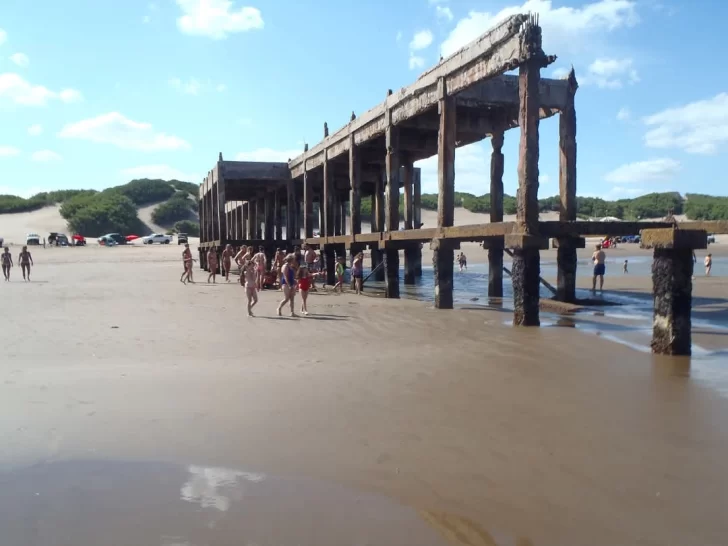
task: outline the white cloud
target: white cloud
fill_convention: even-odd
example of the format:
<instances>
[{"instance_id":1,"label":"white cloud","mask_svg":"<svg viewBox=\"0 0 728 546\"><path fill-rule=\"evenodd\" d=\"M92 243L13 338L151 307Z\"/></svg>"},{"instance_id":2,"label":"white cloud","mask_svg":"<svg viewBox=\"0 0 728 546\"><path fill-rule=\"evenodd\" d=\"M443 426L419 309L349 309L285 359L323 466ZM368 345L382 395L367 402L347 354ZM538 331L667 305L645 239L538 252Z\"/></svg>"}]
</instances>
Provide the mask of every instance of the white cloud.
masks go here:
<instances>
[{"instance_id":1,"label":"white cloud","mask_svg":"<svg viewBox=\"0 0 728 546\"><path fill-rule=\"evenodd\" d=\"M0 45L1 45L6 41L7 37L7 33L1 28L0 29Z\"/></svg>"},{"instance_id":2,"label":"white cloud","mask_svg":"<svg viewBox=\"0 0 728 546\"><path fill-rule=\"evenodd\" d=\"M637 183L664 180L669 180L679 171L681 166L679 161L668 158L661 158L625 164L608 173L604 177L605 181L622 184L627 183Z\"/></svg>"},{"instance_id":3,"label":"white cloud","mask_svg":"<svg viewBox=\"0 0 728 546\"><path fill-rule=\"evenodd\" d=\"M22 53L16 53L10 56L10 60L15 64L20 67L27 67L29 64L29 60L28 56Z\"/></svg>"},{"instance_id":4,"label":"white cloud","mask_svg":"<svg viewBox=\"0 0 728 546\"><path fill-rule=\"evenodd\" d=\"M438 18L443 19L448 21L452 21L454 17L452 12L450 8L437 5L436 8L436 14Z\"/></svg>"},{"instance_id":5,"label":"white cloud","mask_svg":"<svg viewBox=\"0 0 728 546\"><path fill-rule=\"evenodd\" d=\"M175 150L190 149L189 143L178 137L155 131L150 123L132 121L116 111L66 125L58 135L62 138L75 139L110 144L123 149L145 151Z\"/></svg>"},{"instance_id":6,"label":"white cloud","mask_svg":"<svg viewBox=\"0 0 728 546\"><path fill-rule=\"evenodd\" d=\"M240 161L251 161L274 162L286 162L290 159L297 157L302 154L303 150L302 149L292 150L276 150L268 148L260 148L255 150L247 152L241 152L235 155L235 160Z\"/></svg>"},{"instance_id":7,"label":"white cloud","mask_svg":"<svg viewBox=\"0 0 728 546\"><path fill-rule=\"evenodd\" d=\"M424 49L428 47L432 44L434 36L430 30L426 29L427 30L422 30L415 33L409 45L411 51L418 51Z\"/></svg>"},{"instance_id":8,"label":"white cloud","mask_svg":"<svg viewBox=\"0 0 728 546\"><path fill-rule=\"evenodd\" d=\"M645 135L644 140L647 147L664 149L673 148L681 149L689 153L706 155L715 154L720 146L728 142L728 93L721 93L710 99L697 101L680 107L670 108L644 118L644 123L650 128Z\"/></svg>"},{"instance_id":9,"label":"white cloud","mask_svg":"<svg viewBox=\"0 0 728 546\"><path fill-rule=\"evenodd\" d=\"M193 95L197 95L202 87L199 81L193 78L189 80L184 81L179 78L171 78L168 83L171 87L185 94Z\"/></svg>"},{"instance_id":10,"label":"white cloud","mask_svg":"<svg viewBox=\"0 0 728 546\"><path fill-rule=\"evenodd\" d=\"M14 104L26 106L45 106L49 101L58 100L67 103L79 101L83 98L78 91L71 89L65 89L59 92L53 91L41 85L33 85L17 74L13 73L4 73L0 75L0 103L7 102Z\"/></svg>"},{"instance_id":11,"label":"white cloud","mask_svg":"<svg viewBox=\"0 0 728 546\"><path fill-rule=\"evenodd\" d=\"M625 107L623 107L618 111L617 116L617 120L622 121L629 121L631 118L631 113L629 109Z\"/></svg>"},{"instance_id":12,"label":"white cloud","mask_svg":"<svg viewBox=\"0 0 728 546\"><path fill-rule=\"evenodd\" d=\"M418 69L424 67L425 61L423 57L415 55L411 53L409 59L409 67L411 70Z\"/></svg>"},{"instance_id":13,"label":"white cloud","mask_svg":"<svg viewBox=\"0 0 728 546\"><path fill-rule=\"evenodd\" d=\"M553 70L552 73L551 77L556 79L560 79L564 78L569 75L570 69L564 67L560 67Z\"/></svg>"},{"instance_id":14,"label":"white cloud","mask_svg":"<svg viewBox=\"0 0 728 546\"><path fill-rule=\"evenodd\" d=\"M508 17L515 14L529 12L538 13L543 31L544 50L548 53L558 52L562 54L583 51L585 46L594 41L596 34L609 32L622 27L635 25L639 20L636 10L636 2L629 0L602 0L585 5L581 8L565 7L553 8L551 0L528 0L523 5L506 7L497 13L470 11L468 16L460 20L441 46L442 54L446 56L453 53Z\"/></svg>"},{"instance_id":15,"label":"white cloud","mask_svg":"<svg viewBox=\"0 0 728 546\"><path fill-rule=\"evenodd\" d=\"M177 25L180 31L190 35L204 36L214 39L225 39L229 34L263 28L264 24L261 13L257 8L245 6L236 9L231 0L176 0L177 4L183 13L177 20Z\"/></svg>"},{"instance_id":16,"label":"white cloud","mask_svg":"<svg viewBox=\"0 0 728 546\"><path fill-rule=\"evenodd\" d=\"M144 178L170 180L174 179L182 181L197 182L204 178L201 175L182 171L166 164L156 164L152 165L145 165L123 169L120 174L125 178L130 179L137 179Z\"/></svg>"},{"instance_id":17,"label":"white cloud","mask_svg":"<svg viewBox=\"0 0 728 546\"><path fill-rule=\"evenodd\" d=\"M143 16L142 21L145 25L146 24L150 23L151 19L152 18L148 15L144 15L146 16Z\"/></svg>"},{"instance_id":18,"label":"white cloud","mask_svg":"<svg viewBox=\"0 0 728 546\"><path fill-rule=\"evenodd\" d=\"M216 87L216 91L221 92L223 92L227 90L227 85L225 84L218 84Z\"/></svg>"},{"instance_id":19,"label":"white cloud","mask_svg":"<svg viewBox=\"0 0 728 546\"><path fill-rule=\"evenodd\" d=\"M43 133L43 127L39 124L34 124L30 126L29 126L27 130L28 134L32 136L38 136Z\"/></svg>"},{"instance_id":20,"label":"white cloud","mask_svg":"<svg viewBox=\"0 0 728 546\"><path fill-rule=\"evenodd\" d=\"M9 146L0 146L0 158L7 157L12 157L16 156L20 154L20 150L18 148Z\"/></svg>"},{"instance_id":21,"label":"white cloud","mask_svg":"<svg viewBox=\"0 0 728 546\"><path fill-rule=\"evenodd\" d=\"M399 42L400 42L403 36L402 31L398 31L396 35L396 41Z\"/></svg>"},{"instance_id":22,"label":"white cloud","mask_svg":"<svg viewBox=\"0 0 728 546\"><path fill-rule=\"evenodd\" d=\"M63 158L57 153L50 150L41 150L33 153L31 157L33 161L40 162L44 162L57 161Z\"/></svg>"},{"instance_id":23,"label":"white cloud","mask_svg":"<svg viewBox=\"0 0 728 546\"><path fill-rule=\"evenodd\" d=\"M639 75L633 65L633 60L629 58L622 59L604 58L598 58L588 68L588 73L586 77L582 78L580 83L583 85L589 85L594 84L601 88L618 89L622 87L625 81L632 84L640 81Z\"/></svg>"},{"instance_id":24,"label":"white cloud","mask_svg":"<svg viewBox=\"0 0 728 546\"><path fill-rule=\"evenodd\" d=\"M455 183L456 191L467 192L477 195L482 195L490 191L488 174L490 170L490 151L486 152L483 141L458 148L455 153ZM437 171L438 159L436 155L426 159L416 162L414 166L421 168L422 193L437 193L438 183Z\"/></svg>"}]
</instances>

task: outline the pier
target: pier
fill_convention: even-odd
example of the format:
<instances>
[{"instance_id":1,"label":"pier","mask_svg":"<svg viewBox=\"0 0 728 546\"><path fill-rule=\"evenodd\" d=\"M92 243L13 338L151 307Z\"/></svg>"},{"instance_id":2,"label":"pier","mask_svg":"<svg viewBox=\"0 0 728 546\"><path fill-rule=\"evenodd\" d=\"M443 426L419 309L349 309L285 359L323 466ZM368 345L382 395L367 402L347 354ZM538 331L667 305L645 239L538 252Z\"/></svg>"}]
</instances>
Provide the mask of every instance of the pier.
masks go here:
<instances>
[{"instance_id":1,"label":"pier","mask_svg":"<svg viewBox=\"0 0 728 546\"><path fill-rule=\"evenodd\" d=\"M421 244L428 242L434 253L435 308L452 309L454 253L464 241L482 242L489 259L488 297L498 298L503 296L503 253L508 250L513 259L514 326L539 326L540 253L554 240L558 259L557 299L567 303L576 301L577 248L584 248L586 235L612 236L642 233L642 245L654 249L653 277L655 296L653 352L668 354L690 354L690 326L692 251L707 247L707 232L728 234L728 222L596 222L578 221L576 206L577 184L577 121L575 100L578 84L573 68L566 79L541 79L541 71L557 59L543 51L541 29L533 15L512 16L421 75L414 83L397 91L387 90L383 102L357 117L353 112L349 123L331 135L325 122L322 140L286 163L225 161L221 155L200 186L200 265L206 269L206 250L229 244L263 246L267 254L305 244L319 248L326 259L327 283L334 284L335 257L369 248L373 269L383 261L377 271L388 298L399 298L400 251L404 251L404 283L413 283L422 270ZM454 227L456 149L490 137L492 148L489 181L491 200L490 223ZM539 221L539 120L559 115L559 161L560 219L556 222ZM519 127L517 221L503 222L503 143L508 130ZM420 221L421 174L413 162L438 156L438 193L437 226L424 228ZM371 233L362 233L361 200L371 199ZM400 220L400 197L404 213Z\"/></svg>"}]
</instances>

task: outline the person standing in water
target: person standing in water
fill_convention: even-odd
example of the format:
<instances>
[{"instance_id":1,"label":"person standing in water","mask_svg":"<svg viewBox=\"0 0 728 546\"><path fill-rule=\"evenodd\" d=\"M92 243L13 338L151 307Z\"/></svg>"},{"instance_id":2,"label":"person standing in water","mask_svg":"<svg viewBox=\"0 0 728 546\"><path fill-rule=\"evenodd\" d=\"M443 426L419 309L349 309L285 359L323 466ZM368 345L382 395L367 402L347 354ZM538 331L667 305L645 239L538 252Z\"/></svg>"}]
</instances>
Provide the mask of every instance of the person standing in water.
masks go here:
<instances>
[{"instance_id":1,"label":"person standing in water","mask_svg":"<svg viewBox=\"0 0 728 546\"><path fill-rule=\"evenodd\" d=\"M218 266L218 259L217 252L214 246L209 249L207 257L208 265L209 269L209 273L207 282L210 283L211 278L213 283L216 283L216 278Z\"/></svg>"},{"instance_id":2,"label":"person standing in water","mask_svg":"<svg viewBox=\"0 0 728 546\"><path fill-rule=\"evenodd\" d=\"M227 244L222 254L223 266L223 274L224 272L226 282L230 282L229 277L230 272L233 253L232 245Z\"/></svg>"},{"instance_id":3,"label":"person standing in water","mask_svg":"<svg viewBox=\"0 0 728 546\"><path fill-rule=\"evenodd\" d=\"M359 252L355 257L352 264L351 273L354 282L356 294L360 296L362 289L363 267L363 252Z\"/></svg>"},{"instance_id":4,"label":"person standing in water","mask_svg":"<svg viewBox=\"0 0 728 546\"><path fill-rule=\"evenodd\" d=\"M295 318L295 295L296 289L295 272L292 264L294 260L294 256L290 254L285 257L284 264L281 271L281 278L280 282L283 289L284 299L278 304L277 311L278 316L282 316L281 310L286 303L290 303L290 316Z\"/></svg>"},{"instance_id":5,"label":"person standing in water","mask_svg":"<svg viewBox=\"0 0 728 546\"><path fill-rule=\"evenodd\" d=\"M628 273L628 260L625 259L623 266L623 273L626 274Z\"/></svg>"},{"instance_id":6,"label":"person standing in water","mask_svg":"<svg viewBox=\"0 0 728 546\"><path fill-rule=\"evenodd\" d=\"M241 278L244 278L244 283L247 301L247 311L248 317L254 317L252 310L254 306L258 303L257 288L257 270L254 263L250 260L246 260L243 264Z\"/></svg>"},{"instance_id":7,"label":"person standing in water","mask_svg":"<svg viewBox=\"0 0 728 546\"><path fill-rule=\"evenodd\" d=\"M311 285L312 278L308 269L307 264L302 263L299 268L297 274L298 284L298 288L300 292L302 301L301 312L304 315L308 315L307 304L307 298Z\"/></svg>"},{"instance_id":8,"label":"person standing in water","mask_svg":"<svg viewBox=\"0 0 728 546\"><path fill-rule=\"evenodd\" d=\"M5 246L4 251L0 256L0 264L1 262L5 281L10 281L10 270L13 266L12 256L9 251L9 247Z\"/></svg>"},{"instance_id":9,"label":"person standing in water","mask_svg":"<svg viewBox=\"0 0 728 546\"><path fill-rule=\"evenodd\" d=\"M20 264L24 280L30 281L30 275L31 265L34 265L31 253L27 250L27 246L23 246L21 252L19 253L18 260L19 264Z\"/></svg>"},{"instance_id":10,"label":"person standing in water","mask_svg":"<svg viewBox=\"0 0 728 546\"><path fill-rule=\"evenodd\" d=\"M704 260L705 272L706 277L711 275L712 265L712 254L708 253Z\"/></svg>"},{"instance_id":11,"label":"person standing in water","mask_svg":"<svg viewBox=\"0 0 728 546\"><path fill-rule=\"evenodd\" d=\"M192 268L193 260L191 251L188 244L186 244L182 254L183 260L184 271L180 279L185 285L188 281L194 284L192 273Z\"/></svg>"},{"instance_id":12,"label":"person standing in water","mask_svg":"<svg viewBox=\"0 0 728 546\"><path fill-rule=\"evenodd\" d=\"M263 283L265 275L267 259L264 250L264 246L259 246L259 251L253 256L253 261L257 268L257 287L259 291L263 289Z\"/></svg>"},{"instance_id":13,"label":"person standing in water","mask_svg":"<svg viewBox=\"0 0 728 546\"><path fill-rule=\"evenodd\" d=\"M606 256L600 244L596 244L596 249L592 256L592 260L594 264L593 275L592 292L596 292L596 282L598 276L600 283L600 291L603 291L604 278L605 272L605 262Z\"/></svg>"},{"instance_id":14,"label":"person standing in water","mask_svg":"<svg viewBox=\"0 0 728 546\"><path fill-rule=\"evenodd\" d=\"M461 252L458 257L459 269L461 273L464 269L467 271L467 260L465 255Z\"/></svg>"}]
</instances>

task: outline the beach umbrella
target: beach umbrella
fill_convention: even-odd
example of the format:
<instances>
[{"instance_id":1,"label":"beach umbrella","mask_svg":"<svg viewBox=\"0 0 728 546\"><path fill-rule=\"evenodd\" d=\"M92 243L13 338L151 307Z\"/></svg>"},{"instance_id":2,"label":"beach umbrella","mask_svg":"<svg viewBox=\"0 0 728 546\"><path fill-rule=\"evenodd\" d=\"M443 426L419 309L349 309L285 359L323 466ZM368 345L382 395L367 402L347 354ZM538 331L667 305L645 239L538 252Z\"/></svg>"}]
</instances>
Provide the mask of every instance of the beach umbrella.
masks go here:
<instances>
[{"instance_id":1,"label":"beach umbrella","mask_svg":"<svg viewBox=\"0 0 728 546\"><path fill-rule=\"evenodd\" d=\"M126 238L127 241L133 241L140 238L139 236L135 235L127 235Z\"/></svg>"}]
</instances>

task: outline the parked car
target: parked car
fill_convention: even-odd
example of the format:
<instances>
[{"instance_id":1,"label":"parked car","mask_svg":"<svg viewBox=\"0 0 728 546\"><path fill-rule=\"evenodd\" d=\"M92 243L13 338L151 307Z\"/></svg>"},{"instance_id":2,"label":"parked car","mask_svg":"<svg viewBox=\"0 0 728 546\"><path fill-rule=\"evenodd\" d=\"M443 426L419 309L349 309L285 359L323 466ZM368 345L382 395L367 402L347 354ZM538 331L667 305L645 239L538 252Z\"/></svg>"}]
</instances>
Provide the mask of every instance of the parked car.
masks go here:
<instances>
[{"instance_id":1,"label":"parked car","mask_svg":"<svg viewBox=\"0 0 728 546\"><path fill-rule=\"evenodd\" d=\"M74 234L72 237L73 244L76 246L85 246L86 244L86 238L79 234Z\"/></svg>"},{"instance_id":2,"label":"parked car","mask_svg":"<svg viewBox=\"0 0 728 546\"><path fill-rule=\"evenodd\" d=\"M142 239L144 244L152 244L156 243L163 244L168 244L172 241L172 237L168 235L154 233Z\"/></svg>"},{"instance_id":3,"label":"parked car","mask_svg":"<svg viewBox=\"0 0 728 546\"><path fill-rule=\"evenodd\" d=\"M178 233L177 236L178 245L188 243L188 235L185 233Z\"/></svg>"},{"instance_id":4,"label":"parked car","mask_svg":"<svg viewBox=\"0 0 728 546\"><path fill-rule=\"evenodd\" d=\"M29 233L27 236L26 241L26 245L39 245L41 244L39 235L34 233Z\"/></svg>"},{"instance_id":5,"label":"parked car","mask_svg":"<svg viewBox=\"0 0 728 546\"><path fill-rule=\"evenodd\" d=\"M126 238L122 235L118 233L111 233L103 236L98 239L99 244L105 244L109 241L113 241L116 244L121 245L125 245L127 242Z\"/></svg>"},{"instance_id":6,"label":"parked car","mask_svg":"<svg viewBox=\"0 0 728 546\"><path fill-rule=\"evenodd\" d=\"M707 237L707 243L714 243L716 242L715 235L713 234L708 234Z\"/></svg>"}]
</instances>

